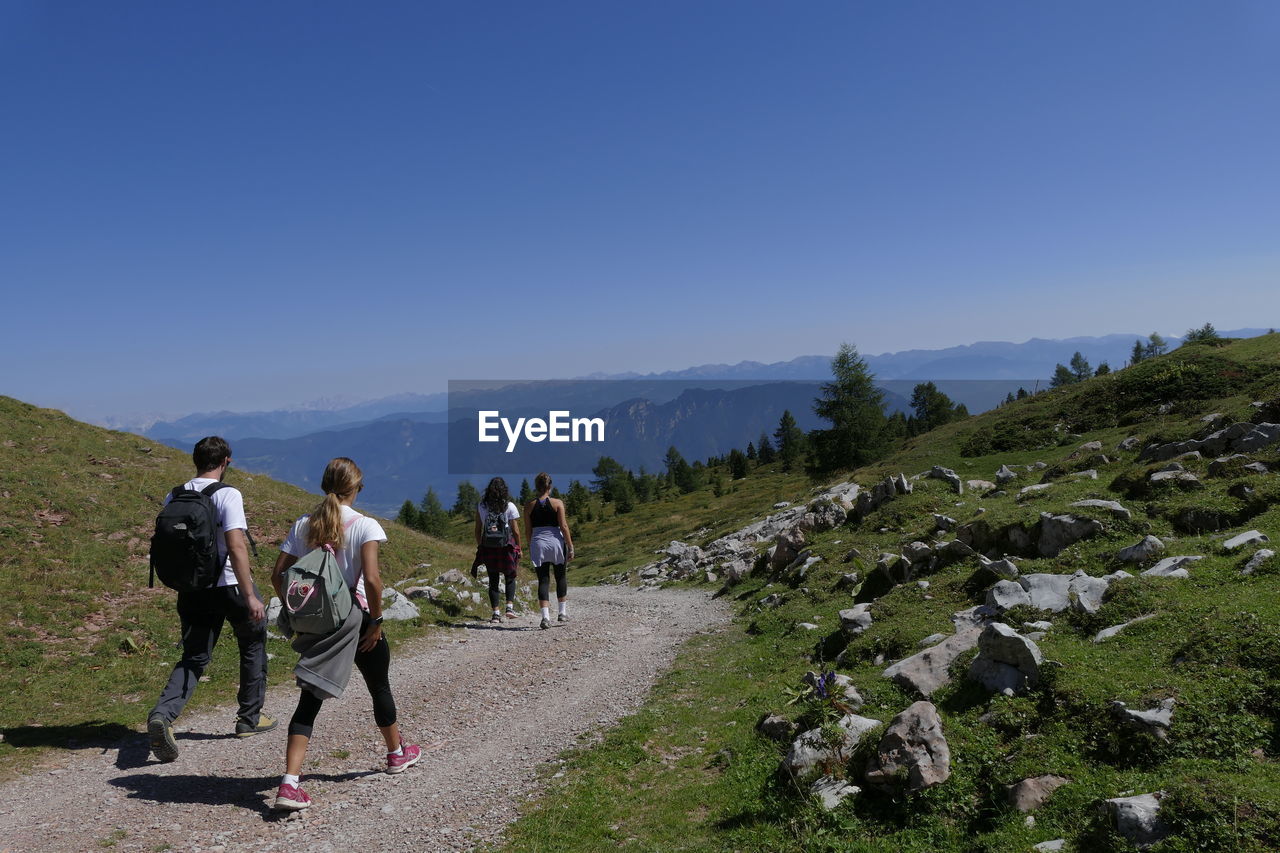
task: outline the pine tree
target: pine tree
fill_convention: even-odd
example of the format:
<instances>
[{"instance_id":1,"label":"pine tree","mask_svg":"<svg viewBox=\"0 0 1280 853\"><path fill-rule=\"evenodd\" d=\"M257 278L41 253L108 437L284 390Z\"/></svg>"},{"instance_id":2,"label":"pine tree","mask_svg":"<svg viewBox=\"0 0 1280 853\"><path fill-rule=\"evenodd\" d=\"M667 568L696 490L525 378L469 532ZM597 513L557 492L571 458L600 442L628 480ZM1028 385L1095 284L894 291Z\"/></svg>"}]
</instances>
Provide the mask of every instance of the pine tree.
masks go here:
<instances>
[{"instance_id":1,"label":"pine tree","mask_svg":"<svg viewBox=\"0 0 1280 853\"><path fill-rule=\"evenodd\" d=\"M910 403L915 414L915 432L910 434L924 433L956 419L956 405L947 395L939 390L933 382L918 383L913 390Z\"/></svg>"},{"instance_id":2,"label":"pine tree","mask_svg":"<svg viewBox=\"0 0 1280 853\"><path fill-rule=\"evenodd\" d=\"M833 424L829 429L815 430L811 437L812 447L812 472L825 473L839 469L859 467L880 457L886 448L884 401L883 392L875 386L873 376L853 345L843 343L832 362L833 381L822 385L821 396L814 402L814 413Z\"/></svg>"},{"instance_id":3,"label":"pine tree","mask_svg":"<svg viewBox=\"0 0 1280 853\"><path fill-rule=\"evenodd\" d=\"M1136 365L1147 358L1147 350L1140 338L1134 343L1129 362L1130 366Z\"/></svg>"},{"instance_id":4,"label":"pine tree","mask_svg":"<svg viewBox=\"0 0 1280 853\"><path fill-rule=\"evenodd\" d=\"M1070 369L1076 381L1082 381L1092 376L1093 374L1092 368L1081 352L1076 351L1073 355L1070 361Z\"/></svg>"},{"instance_id":5,"label":"pine tree","mask_svg":"<svg viewBox=\"0 0 1280 853\"><path fill-rule=\"evenodd\" d=\"M760 465L770 464L775 461L776 457L775 451L767 433L762 432L758 444L758 459Z\"/></svg>"},{"instance_id":6,"label":"pine tree","mask_svg":"<svg viewBox=\"0 0 1280 853\"><path fill-rule=\"evenodd\" d=\"M1220 336L1212 324L1207 322L1205 325L1197 329L1191 329L1187 331L1184 339L1184 343L1208 343L1222 340Z\"/></svg>"},{"instance_id":7,"label":"pine tree","mask_svg":"<svg viewBox=\"0 0 1280 853\"><path fill-rule=\"evenodd\" d=\"M804 433L800 430L794 417L789 410L784 410L774 435L777 442L777 458L780 462L783 471L791 471L799 460L803 457L805 440Z\"/></svg>"},{"instance_id":8,"label":"pine tree","mask_svg":"<svg viewBox=\"0 0 1280 853\"><path fill-rule=\"evenodd\" d=\"M469 481L464 480L458 483L456 500L451 510L451 514L457 516L470 516L480 501L481 497L480 493Z\"/></svg>"},{"instance_id":9,"label":"pine tree","mask_svg":"<svg viewBox=\"0 0 1280 853\"><path fill-rule=\"evenodd\" d=\"M523 506L536 497L534 494L527 478L523 478L518 499L518 505Z\"/></svg>"},{"instance_id":10,"label":"pine tree","mask_svg":"<svg viewBox=\"0 0 1280 853\"><path fill-rule=\"evenodd\" d=\"M1050 387L1057 388L1072 384L1078 381L1076 375L1067 367L1059 363L1055 366L1055 371L1051 379Z\"/></svg>"},{"instance_id":11,"label":"pine tree","mask_svg":"<svg viewBox=\"0 0 1280 853\"><path fill-rule=\"evenodd\" d=\"M753 442L749 442L747 446L746 457L749 461L757 461L757 453Z\"/></svg>"},{"instance_id":12,"label":"pine tree","mask_svg":"<svg viewBox=\"0 0 1280 853\"><path fill-rule=\"evenodd\" d=\"M624 488L629 488L628 473L620 463L610 457L602 456L592 471L595 476L593 484L603 500L607 502L615 502Z\"/></svg>"},{"instance_id":13,"label":"pine tree","mask_svg":"<svg viewBox=\"0 0 1280 853\"><path fill-rule=\"evenodd\" d=\"M427 534L438 537L443 536L446 531L448 523L448 515L433 488L429 487L421 502L420 509L420 529Z\"/></svg>"},{"instance_id":14,"label":"pine tree","mask_svg":"<svg viewBox=\"0 0 1280 853\"><path fill-rule=\"evenodd\" d=\"M397 517L398 522L412 529L420 529L420 513L411 500L405 500L401 507Z\"/></svg>"},{"instance_id":15,"label":"pine tree","mask_svg":"<svg viewBox=\"0 0 1280 853\"><path fill-rule=\"evenodd\" d=\"M590 503L590 492L582 483L576 480L571 480L565 499L565 506L567 514L576 518L583 518L589 509Z\"/></svg>"},{"instance_id":16,"label":"pine tree","mask_svg":"<svg viewBox=\"0 0 1280 853\"><path fill-rule=\"evenodd\" d=\"M1104 360L1100 362L1094 374L1096 376L1101 376L1108 375L1111 371L1108 362Z\"/></svg>"},{"instance_id":17,"label":"pine tree","mask_svg":"<svg viewBox=\"0 0 1280 853\"><path fill-rule=\"evenodd\" d=\"M728 456L728 465L732 479L741 479L747 476L749 469L749 459L748 455L736 449L731 450Z\"/></svg>"}]
</instances>

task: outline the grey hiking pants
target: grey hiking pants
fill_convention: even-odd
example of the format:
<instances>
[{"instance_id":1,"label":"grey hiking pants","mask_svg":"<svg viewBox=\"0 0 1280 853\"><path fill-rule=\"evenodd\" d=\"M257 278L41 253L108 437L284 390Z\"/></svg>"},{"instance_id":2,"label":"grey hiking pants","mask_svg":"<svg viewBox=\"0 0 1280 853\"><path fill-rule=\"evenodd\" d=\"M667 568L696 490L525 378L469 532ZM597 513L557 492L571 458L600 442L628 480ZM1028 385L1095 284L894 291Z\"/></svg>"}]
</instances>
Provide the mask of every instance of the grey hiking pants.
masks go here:
<instances>
[{"instance_id":1,"label":"grey hiking pants","mask_svg":"<svg viewBox=\"0 0 1280 853\"><path fill-rule=\"evenodd\" d=\"M150 716L158 716L171 723L181 713L209 663L224 622L230 623L239 647L240 685L237 697L239 705L238 717L253 726L258 724L265 696L267 659L265 650L266 622L253 622L238 584L178 594L177 607L182 629L183 657L175 666Z\"/></svg>"}]
</instances>

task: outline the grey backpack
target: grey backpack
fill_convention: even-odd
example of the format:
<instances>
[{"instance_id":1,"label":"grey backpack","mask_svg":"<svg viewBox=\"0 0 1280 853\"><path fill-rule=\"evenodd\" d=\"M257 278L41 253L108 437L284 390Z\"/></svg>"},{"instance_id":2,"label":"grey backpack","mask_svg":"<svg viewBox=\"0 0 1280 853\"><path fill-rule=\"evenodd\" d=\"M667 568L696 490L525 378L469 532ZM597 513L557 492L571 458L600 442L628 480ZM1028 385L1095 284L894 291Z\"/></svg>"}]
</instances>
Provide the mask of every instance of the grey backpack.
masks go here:
<instances>
[{"instance_id":1,"label":"grey backpack","mask_svg":"<svg viewBox=\"0 0 1280 853\"><path fill-rule=\"evenodd\" d=\"M314 549L298 559L284 572L283 583L284 590L283 607L287 614L289 625L294 632L321 635L332 633L346 621L354 605L354 596L342 573L332 546L327 544ZM357 518L345 527L350 527Z\"/></svg>"}]
</instances>

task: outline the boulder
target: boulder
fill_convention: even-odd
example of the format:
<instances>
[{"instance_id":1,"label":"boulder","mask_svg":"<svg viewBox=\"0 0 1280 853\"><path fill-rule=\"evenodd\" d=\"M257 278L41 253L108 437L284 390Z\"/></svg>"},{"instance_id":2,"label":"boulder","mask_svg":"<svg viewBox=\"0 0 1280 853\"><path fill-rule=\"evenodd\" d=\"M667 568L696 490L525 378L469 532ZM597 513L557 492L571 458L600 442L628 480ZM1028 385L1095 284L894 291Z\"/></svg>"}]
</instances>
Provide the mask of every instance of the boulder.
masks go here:
<instances>
[{"instance_id":1,"label":"boulder","mask_svg":"<svg viewBox=\"0 0 1280 853\"><path fill-rule=\"evenodd\" d=\"M1104 596L1111 582L1109 578L1096 578L1089 576L1082 571L1078 571L1071 577L1068 587L1068 594L1072 607L1075 611L1090 614L1096 613L1101 608Z\"/></svg>"},{"instance_id":2,"label":"boulder","mask_svg":"<svg viewBox=\"0 0 1280 853\"><path fill-rule=\"evenodd\" d=\"M761 717L756 726L758 732L769 739L781 742L790 741L794 736L797 727L795 723L778 714L768 713Z\"/></svg>"},{"instance_id":3,"label":"boulder","mask_svg":"<svg viewBox=\"0 0 1280 853\"><path fill-rule=\"evenodd\" d=\"M1039 809L1057 789L1071 781L1068 778L1050 774L1024 779L1006 788L1009 803L1020 812L1026 813Z\"/></svg>"},{"instance_id":4,"label":"boulder","mask_svg":"<svg viewBox=\"0 0 1280 853\"><path fill-rule=\"evenodd\" d=\"M1275 551L1263 548L1256 551L1251 557L1242 570L1242 574L1247 575L1253 574L1260 567L1275 556Z\"/></svg>"},{"instance_id":5,"label":"boulder","mask_svg":"<svg viewBox=\"0 0 1280 853\"><path fill-rule=\"evenodd\" d=\"M1166 698L1159 703L1156 708L1144 711L1131 710L1122 702L1116 701L1111 704L1112 709L1122 721L1128 725L1146 731L1161 740L1167 740L1172 720L1173 711L1176 704L1174 698Z\"/></svg>"},{"instance_id":6,"label":"boulder","mask_svg":"<svg viewBox=\"0 0 1280 853\"><path fill-rule=\"evenodd\" d=\"M1011 580L1000 580L988 590L986 598L986 605L1002 613L1016 606L1032 604L1030 597L1021 585Z\"/></svg>"},{"instance_id":7,"label":"boulder","mask_svg":"<svg viewBox=\"0 0 1280 853\"><path fill-rule=\"evenodd\" d=\"M1116 798L1105 800L1105 807L1118 833L1133 844L1144 849L1154 845L1164 839L1169 834L1169 829L1159 818L1160 802L1164 795L1163 791L1135 796Z\"/></svg>"},{"instance_id":8,"label":"boulder","mask_svg":"<svg viewBox=\"0 0 1280 853\"><path fill-rule=\"evenodd\" d=\"M1269 542L1269 537L1257 530L1251 530L1244 533L1239 534L1229 539L1223 543L1224 549L1229 552L1235 551L1247 545L1254 544L1260 544Z\"/></svg>"},{"instance_id":9,"label":"boulder","mask_svg":"<svg viewBox=\"0 0 1280 853\"><path fill-rule=\"evenodd\" d=\"M1041 556L1054 557L1071 544L1098 534L1105 530L1101 522L1092 519L1068 515L1054 515L1047 513L1041 513L1038 528L1039 533L1037 548Z\"/></svg>"},{"instance_id":10,"label":"boulder","mask_svg":"<svg viewBox=\"0 0 1280 853\"><path fill-rule=\"evenodd\" d=\"M937 645L896 662L883 671L883 676L892 680L902 688L926 697L949 682L949 668L960 656L976 646L985 621L977 624L966 622L962 626L958 621L956 633L948 637Z\"/></svg>"},{"instance_id":11,"label":"boulder","mask_svg":"<svg viewBox=\"0 0 1280 853\"><path fill-rule=\"evenodd\" d=\"M881 739L875 755L869 761L865 776L867 782L875 784L889 784L904 782L907 791L914 792L946 782L950 775L950 750L942 731L941 720L934 705L927 701L917 701L893 718Z\"/></svg>"},{"instance_id":12,"label":"boulder","mask_svg":"<svg viewBox=\"0 0 1280 853\"><path fill-rule=\"evenodd\" d=\"M856 637L872 626L872 618L869 610L871 605L867 603L856 605L852 608L840 610L838 614L842 630L848 637Z\"/></svg>"},{"instance_id":13,"label":"boulder","mask_svg":"<svg viewBox=\"0 0 1280 853\"><path fill-rule=\"evenodd\" d=\"M1070 605L1070 587L1072 576L1056 574L1037 573L1020 577L1016 580L1028 594L1031 605L1037 609L1055 612L1065 611Z\"/></svg>"},{"instance_id":14,"label":"boulder","mask_svg":"<svg viewBox=\"0 0 1280 853\"><path fill-rule=\"evenodd\" d=\"M1184 567L1203 558L1202 556L1176 556L1160 560L1156 565L1141 574L1145 576L1158 577L1187 578L1190 576L1188 570Z\"/></svg>"},{"instance_id":15,"label":"boulder","mask_svg":"<svg viewBox=\"0 0 1280 853\"><path fill-rule=\"evenodd\" d=\"M454 584L462 586L472 586L472 581L463 572L457 569L451 569L438 576L436 582L442 584Z\"/></svg>"},{"instance_id":16,"label":"boulder","mask_svg":"<svg viewBox=\"0 0 1280 853\"><path fill-rule=\"evenodd\" d=\"M1021 692L1038 683L1043 657L1034 642L1019 634L1010 626L997 622L989 625L982 631L978 643L979 653L970 666L969 677L992 692Z\"/></svg>"},{"instance_id":17,"label":"boulder","mask_svg":"<svg viewBox=\"0 0 1280 853\"><path fill-rule=\"evenodd\" d=\"M950 531L954 529L958 523L956 519L940 514L933 514L934 524L934 529L938 531Z\"/></svg>"},{"instance_id":18,"label":"boulder","mask_svg":"<svg viewBox=\"0 0 1280 853\"><path fill-rule=\"evenodd\" d=\"M1123 451L1132 451L1138 449L1140 445L1140 439L1136 436L1131 436L1124 439L1117 445L1117 449Z\"/></svg>"},{"instance_id":19,"label":"boulder","mask_svg":"<svg viewBox=\"0 0 1280 853\"><path fill-rule=\"evenodd\" d=\"M822 728L810 729L795 739L781 765L781 769L795 778L802 781L816 775L821 775L821 771L830 766L847 762L853 750L867 734L883 724L879 721L847 713L836 724L838 735L837 742L831 744Z\"/></svg>"},{"instance_id":20,"label":"boulder","mask_svg":"<svg viewBox=\"0 0 1280 853\"><path fill-rule=\"evenodd\" d=\"M1153 484L1172 483L1182 489L1196 489L1203 488L1203 484L1193 473L1183 470L1172 470L1168 471L1159 471L1150 475L1149 482Z\"/></svg>"},{"instance_id":21,"label":"boulder","mask_svg":"<svg viewBox=\"0 0 1280 853\"><path fill-rule=\"evenodd\" d=\"M1037 843L1031 848L1038 853L1058 853L1065 849L1066 839L1060 838Z\"/></svg>"},{"instance_id":22,"label":"boulder","mask_svg":"<svg viewBox=\"0 0 1280 853\"><path fill-rule=\"evenodd\" d=\"M1018 474L1006 465L1002 464L995 476L996 484L1003 485L1017 478Z\"/></svg>"},{"instance_id":23,"label":"boulder","mask_svg":"<svg viewBox=\"0 0 1280 853\"><path fill-rule=\"evenodd\" d=\"M1084 453L1099 452L1103 449L1103 445L1101 441L1094 440L1085 443L1079 446L1077 450L1078 453Z\"/></svg>"},{"instance_id":24,"label":"boulder","mask_svg":"<svg viewBox=\"0 0 1280 853\"><path fill-rule=\"evenodd\" d=\"M400 621L418 618L421 614L419 608L403 594L391 587L383 589L382 615L384 620L395 621Z\"/></svg>"},{"instance_id":25,"label":"boulder","mask_svg":"<svg viewBox=\"0 0 1280 853\"><path fill-rule=\"evenodd\" d=\"M1133 517L1131 511L1114 501L1094 499L1088 499L1075 502L1070 505L1074 508L1089 508L1104 509L1111 513L1114 517L1123 520L1129 520Z\"/></svg>"},{"instance_id":26,"label":"boulder","mask_svg":"<svg viewBox=\"0 0 1280 853\"><path fill-rule=\"evenodd\" d=\"M818 799L823 809L827 811L833 811L848 797L855 796L861 792L861 788L851 784L846 780L824 775L813 782L810 788L810 793Z\"/></svg>"},{"instance_id":27,"label":"boulder","mask_svg":"<svg viewBox=\"0 0 1280 853\"><path fill-rule=\"evenodd\" d=\"M1052 484L1045 483L1035 484L1024 487L1019 491L1017 496L1019 499L1034 495L1052 488Z\"/></svg>"},{"instance_id":28,"label":"boulder","mask_svg":"<svg viewBox=\"0 0 1280 853\"><path fill-rule=\"evenodd\" d=\"M1147 535L1142 540L1135 544L1122 549L1115 555L1121 562L1135 563L1145 562L1164 551L1164 543L1158 538L1152 535Z\"/></svg>"},{"instance_id":29,"label":"boulder","mask_svg":"<svg viewBox=\"0 0 1280 853\"><path fill-rule=\"evenodd\" d=\"M983 494L993 491L997 488L996 484L986 480L980 479L971 479L964 482L969 490L976 493Z\"/></svg>"},{"instance_id":30,"label":"boulder","mask_svg":"<svg viewBox=\"0 0 1280 853\"><path fill-rule=\"evenodd\" d=\"M805 534L798 524L779 533L770 560L770 567L773 572L779 572L794 562L803 549L806 543Z\"/></svg>"},{"instance_id":31,"label":"boulder","mask_svg":"<svg viewBox=\"0 0 1280 853\"><path fill-rule=\"evenodd\" d=\"M992 572L1001 578L1007 580L1015 580L1019 577L1020 572L1016 564L1011 560L1006 557L999 560L989 561L984 563L985 568Z\"/></svg>"},{"instance_id":32,"label":"boulder","mask_svg":"<svg viewBox=\"0 0 1280 853\"><path fill-rule=\"evenodd\" d=\"M404 590L405 595L412 600L425 599L429 601L436 601L440 596L440 591L434 587L430 586L412 586Z\"/></svg>"},{"instance_id":33,"label":"boulder","mask_svg":"<svg viewBox=\"0 0 1280 853\"><path fill-rule=\"evenodd\" d=\"M802 683L813 688L826 697L838 697L855 711L861 708L865 702L850 677L844 674L832 672L822 675L813 671L808 671L802 679Z\"/></svg>"}]
</instances>

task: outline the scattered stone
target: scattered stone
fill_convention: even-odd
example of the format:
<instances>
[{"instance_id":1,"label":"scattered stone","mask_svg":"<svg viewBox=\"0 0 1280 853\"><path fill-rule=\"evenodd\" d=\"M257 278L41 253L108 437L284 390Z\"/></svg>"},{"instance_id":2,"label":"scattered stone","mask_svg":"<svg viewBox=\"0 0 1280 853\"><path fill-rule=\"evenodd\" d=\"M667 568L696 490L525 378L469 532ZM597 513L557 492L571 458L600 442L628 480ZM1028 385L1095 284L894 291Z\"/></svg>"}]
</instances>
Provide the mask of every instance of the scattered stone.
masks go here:
<instances>
[{"instance_id":1,"label":"scattered stone","mask_svg":"<svg viewBox=\"0 0 1280 853\"><path fill-rule=\"evenodd\" d=\"M809 622L801 622L797 623L796 627L802 629L809 631L817 630L819 629L819 625Z\"/></svg>"},{"instance_id":2,"label":"scattered stone","mask_svg":"<svg viewBox=\"0 0 1280 853\"><path fill-rule=\"evenodd\" d=\"M850 637L856 637L872 626L872 618L870 612L870 603L856 604L853 608L840 610L838 614L842 631Z\"/></svg>"},{"instance_id":3,"label":"scattered stone","mask_svg":"<svg viewBox=\"0 0 1280 853\"><path fill-rule=\"evenodd\" d=\"M971 492L986 493L997 489L997 484L981 479L969 479L965 484Z\"/></svg>"},{"instance_id":4,"label":"scattered stone","mask_svg":"<svg viewBox=\"0 0 1280 853\"><path fill-rule=\"evenodd\" d=\"M810 787L810 792L818 798L823 808L827 811L833 811L848 797L857 795L862 790L857 786L853 785L842 779L837 779L828 775L824 775L816 780Z\"/></svg>"},{"instance_id":5,"label":"scattered stone","mask_svg":"<svg viewBox=\"0 0 1280 853\"><path fill-rule=\"evenodd\" d=\"M1145 711L1138 711L1127 708L1125 702L1115 701L1111 703L1112 710L1126 723L1149 732L1161 740L1166 740L1169 734L1175 702L1174 698L1166 698L1160 702L1156 708Z\"/></svg>"},{"instance_id":6,"label":"scattered stone","mask_svg":"<svg viewBox=\"0 0 1280 853\"><path fill-rule=\"evenodd\" d=\"M997 485L1003 485L1017 478L1018 474L1003 463L995 476Z\"/></svg>"},{"instance_id":7,"label":"scattered stone","mask_svg":"<svg viewBox=\"0 0 1280 853\"><path fill-rule=\"evenodd\" d=\"M1121 562L1140 563L1145 562L1163 551L1165 547L1163 542L1158 538L1152 535L1147 535L1140 542L1122 549L1115 555Z\"/></svg>"},{"instance_id":8,"label":"scattered stone","mask_svg":"<svg viewBox=\"0 0 1280 853\"><path fill-rule=\"evenodd\" d=\"M1088 499L1072 503L1071 506L1075 508L1091 508L1104 509L1108 511L1115 517L1122 520L1130 520L1133 514L1127 509L1117 502L1113 501L1094 499Z\"/></svg>"},{"instance_id":9,"label":"scattered stone","mask_svg":"<svg viewBox=\"0 0 1280 853\"><path fill-rule=\"evenodd\" d=\"M801 528L798 524L779 533L770 558L770 569L775 572L781 571L794 562L803 550L806 543L806 538Z\"/></svg>"},{"instance_id":10,"label":"scattered stone","mask_svg":"<svg viewBox=\"0 0 1280 853\"><path fill-rule=\"evenodd\" d=\"M1007 787L1008 802L1019 811L1025 813L1037 810L1047 801L1054 791L1072 780L1068 778L1050 774L1028 778Z\"/></svg>"},{"instance_id":11,"label":"scattered stone","mask_svg":"<svg viewBox=\"0 0 1280 853\"><path fill-rule=\"evenodd\" d=\"M1153 618L1157 615L1153 613L1140 616L1121 624L1109 627L1098 632L1093 639L1093 643L1100 643L1112 638L1134 625Z\"/></svg>"},{"instance_id":12,"label":"scattered stone","mask_svg":"<svg viewBox=\"0 0 1280 853\"><path fill-rule=\"evenodd\" d=\"M1036 494L1052 488L1052 484L1046 483L1035 484L1024 487L1018 492L1018 498L1021 498Z\"/></svg>"},{"instance_id":13,"label":"scattered stone","mask_svg":"<svg viewBox=\"0 0 1280 853\"><path fill-rule=\"evenodd\" d=\"M1176 484L1179 488L1190 489L1196 489L1203 488L1203 484L1193 473L1183 470L1157 471L1149 476L1149 482L1153 484L1168 482Z\"/></svg>"},{"instance_id":14,"label":"scattered stone","mask_svg":"<svg viewBox=\"0 0 1280 853\"><path fill-rule=\"evenodd\" d=\"M956 633L948 637L937 645L898 661L883 671L883 676L892 680L901 687L927 697L939 688L949 682L949 668L960 656L977 645L980 634L995 613L990 608L978 607L955 614L952 621L956 626Z\"/></svg>"},{"instance_id":15,"label":"scattered stone","mask_svg":"<svg viewBox=\"0 0 1280 853\"><path fill-rule=\"evenodd\" d=\"M755 727L758 732L769 739L781 742L789 741L793 738L797 727L795 723L778 714L769 713L762 716Z\"/></svg>"},{"instance_id":16,"label":"scattered stone","mask_svg":"<svg viewBox=\"0 0 1280 853\"><path fill-rule=\"evenodd\" d=\"M1263 548L1256 551L1246 564L1242 570L1242 574L1247 575L1251 575L1260 567L1269 560L1275 556L1275 551Z\"/></svg>"},{"instance_id":17,"label":"scattered stone","mask_svg":"<svg viewBox=\"0 0 1280 853\"><path fill-rule=\"evenodd\" d=\"M1072 575L1068 587L1068 595L1073 609L1080 613L1095 614L1101 608L1104 596L1111 582L1109 578L1095 578L1088 575L1081 570Z\"/></svg>"},{"instance_id":18,"label":"scattered stone","mask_svg":"<svg viewBox=\"0 0 1280 853\"><path fill-rule=\"evenodd\" d=\"M870 759L865 776L867 782L875 784L890 784L905 779L907 791L919 791L945 782L950 777L950 750L942 731L941 720L934 705L927 701L917 701L893 718L879 744L876 755Z\"/></svg>"},{"instance_id":19,"label":"scattered stone","mask_svg":"<svg viewBox=\"0 0 1280 853\"><path fill-rule=\"evenodd\" d=\"M421 614L418 606L411 601L405 595L391 587L386 587L383 591L382 615L385 620L394 621L402 621L419 618Z\"/></svg>"},{"instance_id":20,"label":"scattered stone","mask_svg":"<svg viewBox=\"0 0 1280 853\"><path fill-rule=\"evenodd\" d=\"M1038 843L1033 845L1033 849L1039 853L1056 853L1065 849L1066 839L1055 839Z\"/></svg>"},{"instance_id":21,"label":"scattered stone","mask_svg":"<svg viewBox=\"0 0 1280 853\"><path fill-rule=\"evenodd\" d=\"M943 641L950 635L938 632L930 635L919 642L918 647L925 648L933 646Z\"/></svg>"},{"instance_id":22,"label":"scattered stone","mask_svg":"<svg viewBox=\"0 0 1280 853\"><path fill-rule=\"evenodd\" d=\"M1106 808L1119 834L1140 848L1150 847L1162 840L1168 835L1169 829L1159 818L1160 802L1164 795L1162 791L1142 795L1109 799L1105 801Z\"/></svg>"},{"instance_id":23,"label":"scattered stone","mask_svg":"<svg viewBox=\"0 0 1280 853\"><path fill-rule=\"evenodd\" d=\"M472 586L472 581L464 573L457 569L451 569L437 577L437 583L446 584L454 584L462 586Z\"/></svg>"},{"instance_id":24,"label":"scattered stone","mask_svg":"<svg viewBox=\"0 0 1280 853\"><path fill-rule=\"evenodd\" d=\"M1269 542L1269 537L1257 530L1251 530L1233 537L1223 543L1224 549L1229 552L1237 550L1247 545L1254 544L1259 544Z\"/></svg>"},{"instance_id":25,"label":"scattered stone","mask_svg":"<svg viewBox=\"0 0 1280 853\"><path fill-rule=\"evenodd\" d=\"M964 484L962 480L954 470L940 466L934 466L928 474L929 477L943 480L950 484L957 494L963 494L964 488Z\"/></svg>"},{"instance_id":26,"label":"scattered stone","mask_svg":"<svg viewBox=\"0 0 1280 853\"><path fill-rule=\"evenodd\" d=\"M1132 451L1137 449L1140 445L1140 439L1136 436L1131 436L1124 439L1117 445L1117 449L1121 451Z\"/></svg>"},{"instance_id":27,"label":"scattered stone","mask_svg":"<svg viewBox=\"0 0 1280 853\"><path fill-rule=\"evenodd\" d=\"M1103 449L1103 445L1101 441L1094 440L1084 443L1078 447L1077 451L1086 453L1093 452L1098 452Z\"/></svg>"},{"instance_id":28,"label":"scattered stone","mask_svg":"<svg viewBox=\"0 0 1280 853\"><path fill-rule=\"evenodd\" d=\"M956 519L941 514L933 513L934 525L934 529L940 531L952 531L958 523Z\"/></svg>"},{"instance_id":29,"label":"scattered stone","mask_svg":"<svg viewBox=\"0 0 1280 853\"><path fill-rule=\"evenodd\" d=\"M978 643L979 653L970 666L969 676L991 692L1022 692L1039 682L1039 669L1044 659L1035 643L1019 634L1011 626L997 622L989 625L982 631Z\"/></svg>"},{"instance_id":30,"label":"scattered stone","mask_svg":"<svg viewBox=\"0 0 1280 853\"><path fill-rule=\"evenodd\" d=\"M425 599L435 602L440 596L440 591L434 587L428 586L413 586L405 589L404 593L409 599L414 600Z\"/></svg>"},{"instance_id":31,"label":"scattered stone","mask_svg":"<svg viewBox=\"0 0 1280 853\"><path fill-rule=\"evenodd\" d=\"M760 607L779 607L782 603L782 596L778 593L772 593L759 600Z\"/></svg>"},{"instance_id":32,"label":"scattered stone","mask_svg":"<svg viewBox=\"0 0 1280 853\"><path fill-rule=\"evenodd\" d=\"M784 509L792 505L787 501L779 501L773 505L772 509Z\"/></svg>"},{"instance_id":33,"label":"scattered stone","mask_svg":"<svg viewBox=\"0 0 1280 853\"><path fill-rule=\"evenodd\" d=\"M1020 576L1017 581L1027 593L1031 606L1041 610L1056 612L1064 611L1071 605L1070 586L1073 576L1045 573Z\"/></svg>"},{"instance_id":34,"label":"scattered stone","mask_svg":"<svg viewBox=\"0 0 1280 853\"><path fill-rule=\"evenodd\" d=\"M1190 577L1189 571L1184 567L1194 562L1205 558L1201 556L1176 556L1160 560L1156 565L1141 574L1145 576L1180 578L1184 579Z\"/></svg>"}]
</instances>

